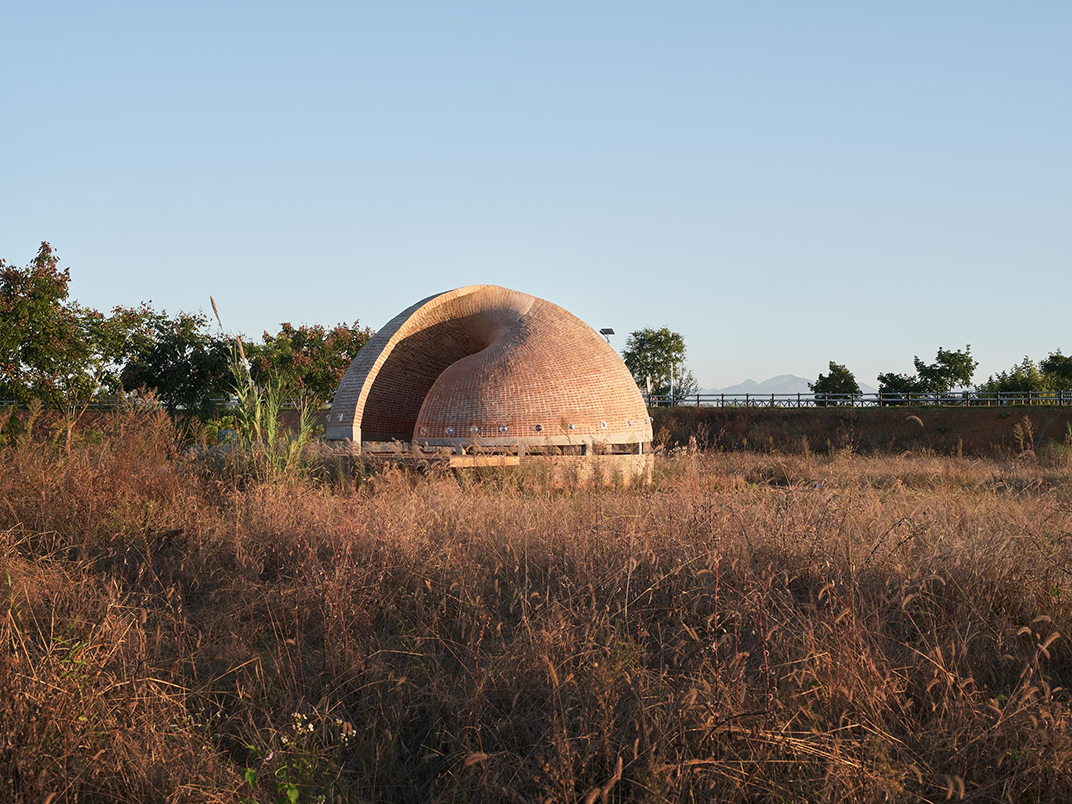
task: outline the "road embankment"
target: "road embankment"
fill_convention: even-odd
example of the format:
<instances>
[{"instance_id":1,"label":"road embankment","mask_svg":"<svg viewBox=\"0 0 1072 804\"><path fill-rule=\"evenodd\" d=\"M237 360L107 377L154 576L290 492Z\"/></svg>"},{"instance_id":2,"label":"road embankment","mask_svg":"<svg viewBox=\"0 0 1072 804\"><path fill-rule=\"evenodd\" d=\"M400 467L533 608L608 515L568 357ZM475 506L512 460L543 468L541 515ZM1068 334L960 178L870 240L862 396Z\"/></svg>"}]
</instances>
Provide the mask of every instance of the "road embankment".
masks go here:
<instances>
[{"instance_id":1,"label":"road embankment","mask_svg":"<svg viewBox=\"0 0 1072 804\"><path fill-rule=\"evenodd\" d=\"M699 447L728 450L779 451L788 453L825 452L848 449L866 453L894 453L929 450L935 453L994 457L1019 455L1028 452L1039 454L1072 448L1072 408L1056 407L1010 407L929 408L733 408L695 407L653 408L655 441L670 447L688 445L693 438Z\"/></svg>"}]
</instances>

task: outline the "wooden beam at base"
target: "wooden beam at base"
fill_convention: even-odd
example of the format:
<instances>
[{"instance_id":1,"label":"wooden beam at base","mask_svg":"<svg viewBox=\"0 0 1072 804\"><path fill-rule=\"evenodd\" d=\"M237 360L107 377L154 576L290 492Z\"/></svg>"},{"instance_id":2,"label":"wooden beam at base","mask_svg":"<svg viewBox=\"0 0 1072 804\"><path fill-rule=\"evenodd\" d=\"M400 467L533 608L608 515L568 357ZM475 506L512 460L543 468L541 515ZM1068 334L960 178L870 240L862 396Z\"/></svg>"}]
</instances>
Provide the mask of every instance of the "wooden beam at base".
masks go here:
<instances>
[{"instance_id":1,"label":"wooden beam at base","mask_svg":"<svg viewBox=\"0 0 1072 804\"><path fill-rule=\"evenodd\" d=\"M515 455L467 455L457 456L451 455L448 460L451 468L499 467L508 466L518 466L521 460Z\"/></svg>"}]
</instances>

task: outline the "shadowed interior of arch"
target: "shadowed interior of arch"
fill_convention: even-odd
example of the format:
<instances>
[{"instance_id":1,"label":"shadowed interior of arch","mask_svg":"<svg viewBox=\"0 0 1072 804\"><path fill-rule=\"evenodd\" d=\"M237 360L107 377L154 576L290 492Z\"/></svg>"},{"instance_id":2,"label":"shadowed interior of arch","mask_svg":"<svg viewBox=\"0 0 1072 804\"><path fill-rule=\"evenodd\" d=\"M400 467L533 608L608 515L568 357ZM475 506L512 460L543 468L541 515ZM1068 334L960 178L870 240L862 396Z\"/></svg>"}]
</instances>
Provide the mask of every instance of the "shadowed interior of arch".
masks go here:
<instances>
[{"instance_id":1,"label":"shadowed interior of arch","mask_svg":"<svg viewBox=\"0 0 1072 804\"><path fill-rule=\"evenodd\" d=\"M457 361L488 348L506 329L510 322L480 314L450 319L419 330L398 342L376 375L365 403L360 425L364 439L369 441L412 440L417 419L427 394L441 374Z\"/></svg>"}]
</instances>

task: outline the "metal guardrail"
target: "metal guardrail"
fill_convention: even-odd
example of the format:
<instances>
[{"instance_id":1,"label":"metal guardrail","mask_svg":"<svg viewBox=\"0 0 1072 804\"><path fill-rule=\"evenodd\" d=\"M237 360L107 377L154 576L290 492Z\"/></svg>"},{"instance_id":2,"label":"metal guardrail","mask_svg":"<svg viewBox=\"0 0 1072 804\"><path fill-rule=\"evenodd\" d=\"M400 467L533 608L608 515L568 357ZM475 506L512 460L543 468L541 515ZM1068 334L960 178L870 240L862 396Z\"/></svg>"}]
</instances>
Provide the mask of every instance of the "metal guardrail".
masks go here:
<instances>
[{"instance_id":1,"label":"metal guardrail","mask_svg":"<svg viewBox=\"0 0 1072 804\"><path fill-rule=\"evenodd\" d=\"M69 407L79 411L110 411L123 408L135 408L149 405L160 408L165 408L164 404L158 401L150 402L145 400L128 398L124 400L116 400L100 399L74 404ZM222 411L237 408L237 401L233 398L228 399L220 398L209 400L214 407ZM26 410L29 404L13 400L0 400L0 410L13 407L20 410ZM286 399L281 401L280 408L285 411L296 411L300 409L300 400L294 399ZM317 410L326 410L330 409L330 403L325 403Z\"/></svg>"},{"instance_id":2,"label":"metal guardrail","mask_svg":"<svg viewBox=\"0 0 1072 804\"><path fill-rule=\"evenodd\" d=\"M1072 391L1054 392L994 392L963 391L942 393L896 394L891 393L831 394L799 393L793 394L694 394L686 396L654 395L647 396L649 407L688 406L734 408L741 407L763 408L888 407L941 407L1072 406ZM162 403L128 399L123 401L111 400L97 400L73 406L76 410L109 411L118 408L151 404L162 408ZM211 399L211 403L222 411L236 407L235 399ZM281 402L281 410L296 410L300 408L299 400L288 399ZM11 407L25 409L28 405L12 400L0 400L0 409ZM331 403L325 403L318 409L328 410Z\"/></svg>"},{"instance_id":3,"label":"metal guardrail","mask_svg":"<svg viewBox=\"0 0 1072 804\"><path fill-rule=\"evenodd\" d=\"M1072 391L1054 392L997 392L959 391L961 392L902 394L886 393L836 394L808 393L784 394L695 394L684 397L650 395L648 404L654 407L679 405L705 407L823 408L828 407L992 407L1015 406L1072 406Z\"/></svg>"}]
</instances>

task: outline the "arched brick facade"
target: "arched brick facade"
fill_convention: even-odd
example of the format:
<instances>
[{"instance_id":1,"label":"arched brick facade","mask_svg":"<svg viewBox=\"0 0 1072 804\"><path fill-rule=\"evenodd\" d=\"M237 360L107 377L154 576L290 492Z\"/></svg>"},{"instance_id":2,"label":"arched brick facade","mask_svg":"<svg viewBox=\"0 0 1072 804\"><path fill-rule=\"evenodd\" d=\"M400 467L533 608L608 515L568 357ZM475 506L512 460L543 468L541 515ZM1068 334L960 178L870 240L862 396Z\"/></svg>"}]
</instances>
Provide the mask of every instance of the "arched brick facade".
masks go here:
<instances>
[{"instance_id":1,"label":"arched brick facade","mask_svg":"<svg viewBox=\"0 0 1072 804\"><path fill-rule=\"evenodd\" d=\"M329 414L328 440L415 442L432 446L478 444L488 446L594 444L633 444L649 442L653 435L644 401L619 355L590 327L560 307L532 296L496 286L474 285L427 298L397 315L361 349L339 386Z\"/></svg>"}]
</instances>

